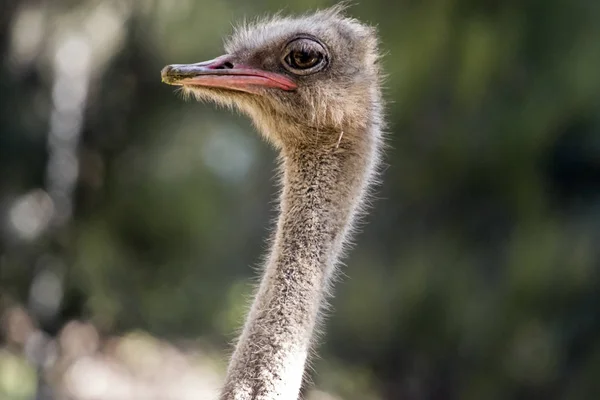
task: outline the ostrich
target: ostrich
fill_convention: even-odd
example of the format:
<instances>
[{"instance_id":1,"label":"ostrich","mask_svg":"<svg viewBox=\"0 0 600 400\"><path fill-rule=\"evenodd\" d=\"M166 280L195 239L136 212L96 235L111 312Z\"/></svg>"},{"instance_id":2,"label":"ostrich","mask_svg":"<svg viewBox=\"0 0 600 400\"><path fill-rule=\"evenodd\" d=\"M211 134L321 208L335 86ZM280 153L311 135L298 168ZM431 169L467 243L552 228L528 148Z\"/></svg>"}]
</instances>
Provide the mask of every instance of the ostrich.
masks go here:
<instances>
[{"instance_id":1,"label":"ostrich","mask_svg":"<svg viewBox=\"0 0 600 400\"><path fill-rule=\"evenodd\" d=\"M220 400L293 400L298 399L307 360L338 261L353 223L360 211L369 185L374 179L382 144L382 100L380 90L381 77L377 39L374 29L344 15L340 6L295 18L278 16L238 28L225 44L227 54L206 62L168 65L160 72L164 83L181 86L183 91L199 99L237 108L250 117L256 127L279 151L281 186L277 227L258 290L230 361Z\"/></svg>"}]
</instances>

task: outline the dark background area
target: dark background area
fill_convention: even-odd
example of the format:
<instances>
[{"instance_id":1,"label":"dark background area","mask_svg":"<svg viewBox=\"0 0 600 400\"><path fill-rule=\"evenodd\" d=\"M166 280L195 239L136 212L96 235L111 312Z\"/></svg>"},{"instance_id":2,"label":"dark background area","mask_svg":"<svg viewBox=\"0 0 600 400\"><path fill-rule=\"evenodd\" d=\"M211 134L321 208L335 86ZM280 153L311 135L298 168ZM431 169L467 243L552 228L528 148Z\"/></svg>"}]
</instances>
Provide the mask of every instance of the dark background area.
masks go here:
<instances>
[{"instance_id":1,"label":"dark background area","mask_svg":"<svg viewBox=\"0 0 600 400\"><path fill-rule=\"evenodd\" d=\"M396 1L371 0L354 4L347 13L379 27L388 77L385 88L389 125L386 167L373 206L344 268L314 367L312 399L597 399L600 392L600 1L476 1L464 0ZM71 342L63 327L76 319L74 331L87 332L106 359L114 356L111 337L138 345L131 358L142 360L151 346L172 346L221 376L235 331L241 324L273 216L275 152L257 136L246 119L209 105L186 101L160 81L160 70L166 64L195 62L219 56L232 22L281 10L296 13L333 4L319 1L255 1L89 0L3 1L0 6L0 315L4 315L0 354L0 399L61 398L62 378L75 358L64 361ZM127 366L132 375L149 364L141 361ZM101 391L94 399L117 399Z\"/></svg>"}]
</instances>

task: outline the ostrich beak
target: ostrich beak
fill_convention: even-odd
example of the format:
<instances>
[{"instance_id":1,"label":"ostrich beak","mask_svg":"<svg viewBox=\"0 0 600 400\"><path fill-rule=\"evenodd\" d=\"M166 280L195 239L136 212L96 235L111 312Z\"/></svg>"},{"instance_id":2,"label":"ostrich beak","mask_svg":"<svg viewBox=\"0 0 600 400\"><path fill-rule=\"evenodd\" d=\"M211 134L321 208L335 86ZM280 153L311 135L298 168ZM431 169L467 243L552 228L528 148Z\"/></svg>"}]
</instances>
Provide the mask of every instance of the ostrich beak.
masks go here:
<instances>
[{"instance_id":1,"label":"ostrich beak","mask_svg":"<svg viewBox=\"0 0 600 400\"><path fill-rule=\"evenodd\" d=\"M197 86L201 87L218 88L255 93L258 87L267 88L274 88L289 91L296 89L298 85L289 78L283 75L239 64L233 64L231 56L225 55L208 61L192 64L174 64L164 67L161 72L162 81L166 84L190 87Z\"/></svg>"}]
</instances>

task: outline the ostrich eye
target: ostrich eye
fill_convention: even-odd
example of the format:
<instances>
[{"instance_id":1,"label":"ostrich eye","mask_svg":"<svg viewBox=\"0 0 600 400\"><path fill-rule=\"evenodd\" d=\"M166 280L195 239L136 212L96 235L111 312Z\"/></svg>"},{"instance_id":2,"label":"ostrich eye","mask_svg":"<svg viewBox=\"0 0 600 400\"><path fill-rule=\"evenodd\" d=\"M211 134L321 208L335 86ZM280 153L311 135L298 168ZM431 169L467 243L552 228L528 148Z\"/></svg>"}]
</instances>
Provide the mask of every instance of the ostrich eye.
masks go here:
<instances>
[{"instance_id":1,"label":"ostrich eye","mask_svg":"<svg viewBox=\"0 0 600 400\"><path fill-rule=\"evenodd\" d=\"M288 44L284 53L283 63L286 69L295 74L300 75L308 75L322 70L327 65L327 57L325 48L317 41L310 39L296 39Z\"/></svg>"}]
</instances>

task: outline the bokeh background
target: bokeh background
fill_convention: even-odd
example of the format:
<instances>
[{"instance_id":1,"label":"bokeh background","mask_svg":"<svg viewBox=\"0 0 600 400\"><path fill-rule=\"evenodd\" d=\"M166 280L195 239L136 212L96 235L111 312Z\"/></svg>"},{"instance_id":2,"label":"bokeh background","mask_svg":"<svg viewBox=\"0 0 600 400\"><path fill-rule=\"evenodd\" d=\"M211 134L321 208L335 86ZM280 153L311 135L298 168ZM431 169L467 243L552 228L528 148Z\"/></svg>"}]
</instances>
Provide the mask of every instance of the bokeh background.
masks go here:
<instances>
[{"instance_id":1,"label":"bokeh background","mask_svg":"<svg viewBox=\"0 0 600 400\"><path fill-rule=\"evenodd\" d=\"M201 103L186 102L159 79L165 64L196 62L222 54L222 38L231 32L231 22L284 9L291 14L334 4L326 1L225 0L2 0L0 12L0 400L55 400L212 399L221 381L232 341L241 323L273 215L275 152L259 139L246 119ZM385 91L390 127L385 171L371 212L344 269L345 277L339 281L307 396L312 399L382 400L387 399L600 399L600 2L594 0L496 1L447 0L399 1L358 1L347 13L379 27L388 78Z\"/></svg>"}]
</instances>

